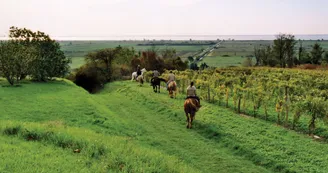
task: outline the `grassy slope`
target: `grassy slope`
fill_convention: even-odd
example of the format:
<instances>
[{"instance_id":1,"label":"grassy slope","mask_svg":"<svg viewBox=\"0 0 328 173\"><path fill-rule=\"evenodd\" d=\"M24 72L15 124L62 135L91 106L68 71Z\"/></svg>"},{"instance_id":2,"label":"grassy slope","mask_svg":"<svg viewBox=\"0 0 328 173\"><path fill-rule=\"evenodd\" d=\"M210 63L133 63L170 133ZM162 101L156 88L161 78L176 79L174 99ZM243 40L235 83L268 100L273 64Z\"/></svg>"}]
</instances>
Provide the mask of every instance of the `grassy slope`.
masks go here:
<instances>
[{"instance_id":1,"label":"grassy slope","mask_svg":"<svg viewBox=\"0 0 328 173\"><path fill-rule=\"evenodd\" d=\"M138 87L136 83L126 82L117 82L107 85L104 91L95 95L90 95L70 83L57 81L49 84L39 83L29 83L17 88L0 87L0 116L0 131L1 146L0 158L7 158L0 168L0 172L6 170L11 172L28 169L32 172L40 172L42 167L47 172L61 172L44 166L54 162L69 171L74 166L82 172L132 170L140 173L142 168L149 172L156 170L160 172L188 172L192 170L196 172L256 172L284 171L307 172L325 172L328 168L328 158L325 154L328 150L325 144L316 142L305 136L284 129L273 124L252 118L247 118L239 116L226 109L202 102L204 106L197 114L194 129L190 130L185 128L185 117L182 109L183 99L181 95L176 99L169 99L166 92L161 94L154 94L149 86ZM40 140L33 142L25 142L27 132L21 130L18 134L10 137L2 132L6 129L18 126L40 135ZM41 167L31 166L25 157L32 153L36 162L40 162ZM74 146L80 146L83 151L79 154L73 154ZM69 147L61 147L64 141L79 145L66 145ZM47 161L45 153L49 153L51 157ZM46 135L49 131L55 134L50 137ZM103 148L104 154L97 156ZM15 162L19 157L23 162ZM13 150L17 152L11 156ZM58 160L59 156L64 160Z\"/></svg>"}]
</instances>

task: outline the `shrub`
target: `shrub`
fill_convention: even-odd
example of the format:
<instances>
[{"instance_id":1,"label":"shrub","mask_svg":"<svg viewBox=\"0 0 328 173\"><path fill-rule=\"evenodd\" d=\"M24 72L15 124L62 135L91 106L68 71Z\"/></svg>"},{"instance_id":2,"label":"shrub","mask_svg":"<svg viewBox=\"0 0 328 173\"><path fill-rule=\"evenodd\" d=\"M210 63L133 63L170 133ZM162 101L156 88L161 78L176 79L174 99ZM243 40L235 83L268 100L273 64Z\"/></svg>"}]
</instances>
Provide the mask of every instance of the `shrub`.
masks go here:
<instances>
[{"instance_id":1,"label":"shrub","mask_svg":"<svg viewBox=\"0 0 328 173\"><path fill-rule=\"evenodd\" d=\"M73 81L76 85L80 86L86 90L90 93L94 93L101 89L106 81L106 76L103 76L95 66L90 65L87 65L80 67L76 73L73 79Z\"/></svg>"}]
</instances>

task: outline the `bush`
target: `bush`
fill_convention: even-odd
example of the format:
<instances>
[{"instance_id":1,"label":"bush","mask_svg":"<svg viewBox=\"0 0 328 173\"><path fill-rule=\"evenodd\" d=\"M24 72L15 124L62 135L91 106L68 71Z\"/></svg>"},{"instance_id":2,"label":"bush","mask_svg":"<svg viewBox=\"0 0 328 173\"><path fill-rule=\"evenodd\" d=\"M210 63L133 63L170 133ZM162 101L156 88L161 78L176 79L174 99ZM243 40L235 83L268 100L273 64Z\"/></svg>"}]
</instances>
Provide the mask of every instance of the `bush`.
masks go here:
<instances>
[{"instance_id":1,"label":"bush","mask_svg":"<svg viewBox=\"0 0 328 173\"><path fill-rule=\"evenodd\" d=\"M304 64L300 66L297 68L303 69L307 69L312 70L317 69L318 66L313 64Z\"/></svg>"},{"instance_id":2,"label":"bush","mask_svg":"<svg viewBox=\"0 0 328 173\"><path fill-rule=\"evenodd\" d=\"M97 67L89 65L85 65L85 66L80 67L73 78L73 82L77 85L83 88L89 92L90 93L94 93L98 91L103 88L103 86L106 81L106 77L101 74L97 68Z\"/></svg>"},{"instance_id":3,"label":"bush","mask_svg":"<svg viewBox=\"0 0 328 173\"><path fill-rule=\"evenodd\" d=\"M252 67L253 65L252 58L248 57L246 58L245 59L242 64L243 67Z\"/></svg>"}]
</instances>

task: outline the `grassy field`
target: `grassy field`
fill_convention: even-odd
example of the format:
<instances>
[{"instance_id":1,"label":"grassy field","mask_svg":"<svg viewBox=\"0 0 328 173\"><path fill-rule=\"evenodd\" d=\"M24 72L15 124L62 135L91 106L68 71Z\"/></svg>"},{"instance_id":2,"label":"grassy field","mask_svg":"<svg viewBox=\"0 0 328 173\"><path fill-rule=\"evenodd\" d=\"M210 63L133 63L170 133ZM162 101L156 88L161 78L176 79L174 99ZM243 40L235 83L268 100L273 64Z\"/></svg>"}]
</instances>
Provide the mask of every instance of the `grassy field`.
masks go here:
<instances>
[{"instance_id":1,"label":"grassy field","mask_svg":"<svg viewBox=\"0 0 328 173\"><path fill-rule=\"evenodd\" d=\"M71 69L75 69L80 67L85 64L85 58L83 57L73 57L72 59L72 63L70 65Z\"/></svg>"},{"instance_id":2,"label":"grassy field","mask_svg":"<svg viewBox=\"0 0 328 173\"><path fill-rule=\"evenodd\" d=\"M151 46L138 46L138 44L142 43L146 43L142 41L62 41L60 42L61 48L64 52L65 52L66 56L75 57L79 57L83 56L88 53L88 52L106 48L113 48L119 46L132 48L133 46L136 51L141 51L146 50L151 48ZM208 47L205 45L192 45L188 46L156 46L156 50L157 48L160 54L160 51L166 48L172 48L176 49L177 53L177 55L182 57L185 58L193 54L202 49Z\"/></svg>"},{"instance_id":3,"label":"grassy field","mask_svg":"<svg viewBox=\"0 0 328 173\"><path fill-rule=\"evenodd\" d=\"M202 64L200 63L205 63L210 66L213 67L220 67L237 66L241 66L243 61L246 59L241 57L235 56L230 57L214 56L207 56L201 61L199 61L198 65Z\"/></svg>"},{"instance_id":4,"label":"grassy field","mask_svg":"<svg viewBox=\"0 0 328 173\"><path fill-rule=\"evenodd\" d=\"M0 142L0 158L2 162L0 166L0 172L146 172L300 172L326 172L328 160L327 154L328 148L325 143L317 142L306 136L258 119L241 116L219 106L203 102L203 107L197 114L193 130L185 129L185 118L183 110L183 96L179 94L177 99L170 99L166 93L155 94L147 83L140 88L135 82L116 82L108 84L103 91L95 95L91 95L82 89L67 81L58 80L50 83L36 83L24 82L21 87L0 87ZM7 85L2 79L0 85Z\"/></svg>"}]
</instances>

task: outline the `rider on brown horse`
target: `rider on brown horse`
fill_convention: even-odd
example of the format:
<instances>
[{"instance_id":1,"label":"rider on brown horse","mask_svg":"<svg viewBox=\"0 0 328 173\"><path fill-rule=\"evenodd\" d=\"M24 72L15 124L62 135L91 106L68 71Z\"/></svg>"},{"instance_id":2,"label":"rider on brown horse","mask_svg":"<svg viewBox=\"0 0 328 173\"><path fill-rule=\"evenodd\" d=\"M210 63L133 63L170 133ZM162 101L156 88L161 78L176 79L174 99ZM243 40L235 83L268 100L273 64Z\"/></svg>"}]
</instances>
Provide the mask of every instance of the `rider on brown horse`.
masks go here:
<instances>
[{"instance_id":1,"label":"rider on brown horse","mask_svg":"<svg viewBox=\"0 0 328 173\"><path fill-rule=\"evenodd\" d=\"M166 87L168 88L169 83L173 81L175 81L175 76L171 70L170 73L168 77L168 81Z\"/></svg>"},{"instance_id":2,"label":"rider on brown horse","mask_svg":"<svg viewBox=\"0 0 328 173\"><path fill-rule=\"evenodd\" d=\"M200 99L196 94L196 87L194 86L194 82L191 82L187 89L187 98L185 99L193 98L197 100L198 101L198 105L199 109L201 107L200 103Z\"/></svg>"}]
</instances>

